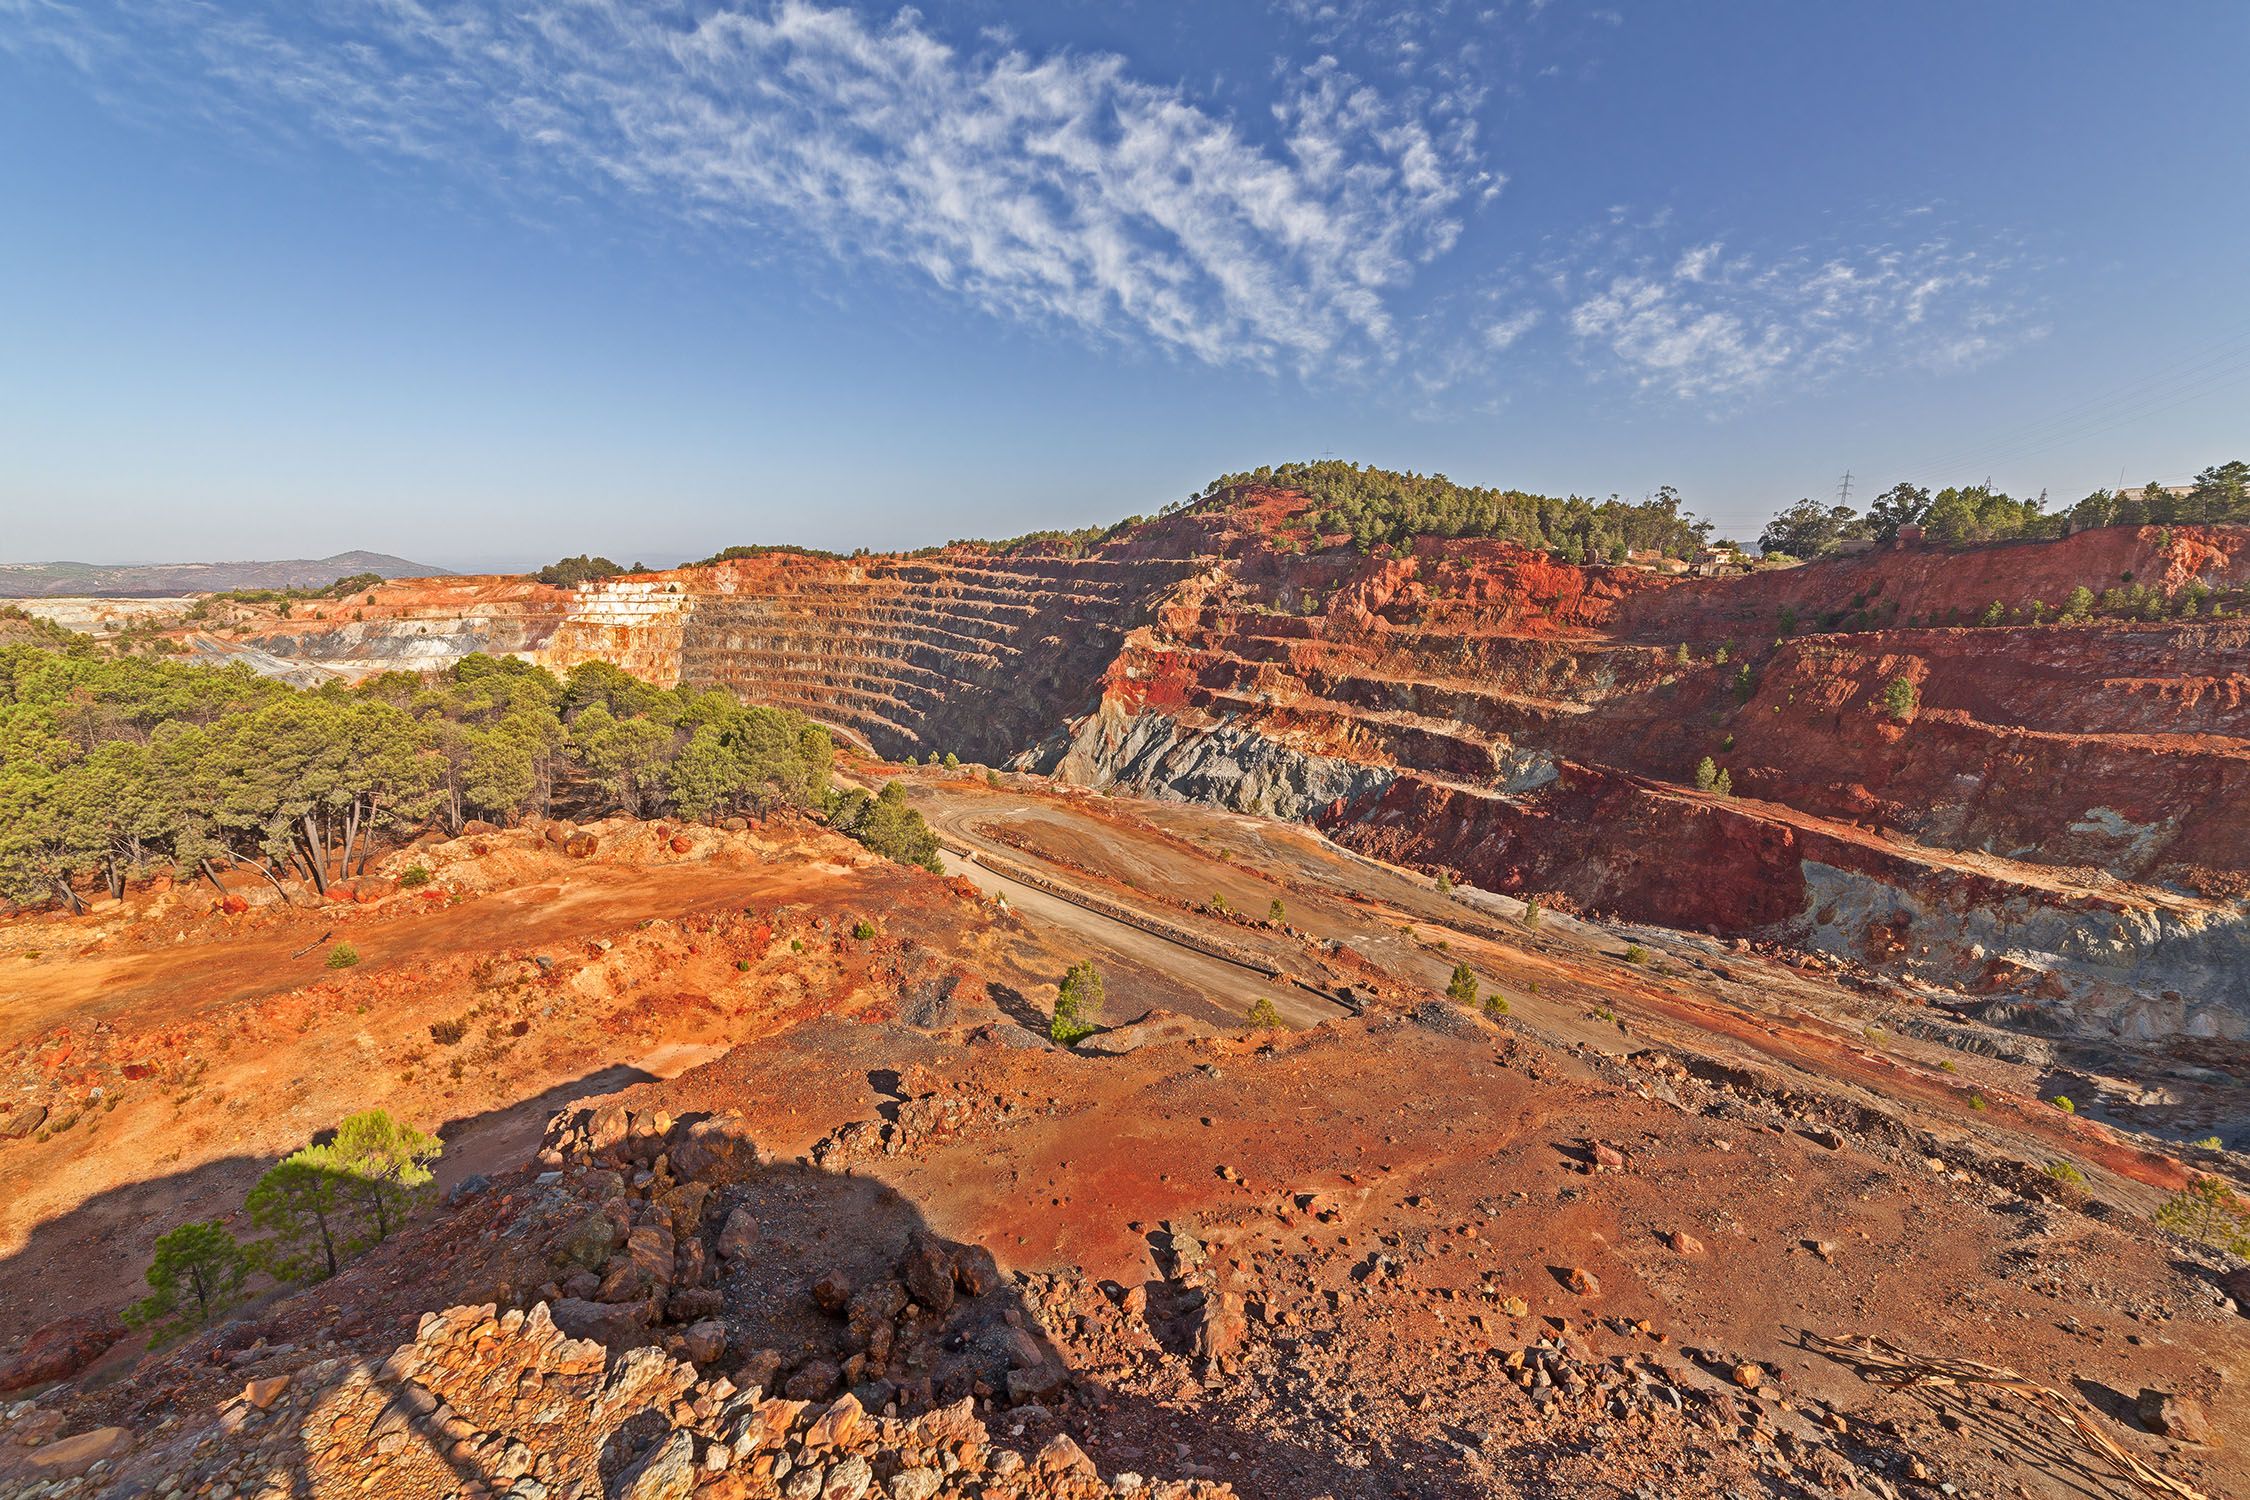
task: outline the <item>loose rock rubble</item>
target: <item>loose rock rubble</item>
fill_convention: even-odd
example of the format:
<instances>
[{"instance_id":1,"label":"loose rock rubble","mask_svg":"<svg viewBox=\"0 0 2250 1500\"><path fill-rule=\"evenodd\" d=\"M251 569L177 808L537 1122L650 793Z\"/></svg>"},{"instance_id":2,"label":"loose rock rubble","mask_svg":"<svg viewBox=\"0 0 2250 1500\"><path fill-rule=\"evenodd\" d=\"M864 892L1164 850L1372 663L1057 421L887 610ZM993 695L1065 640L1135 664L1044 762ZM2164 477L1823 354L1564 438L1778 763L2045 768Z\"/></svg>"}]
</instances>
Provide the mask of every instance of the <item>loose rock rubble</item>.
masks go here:
<instances>
[{"instance_id":1,"label":"loose rock rubble","mask_svg":"<svg viewBox=\"0 0 2250 1500\"><path fill-rule=\"evenodd\" d=\"M414 1340L380 1361L322 1361L290 1375L252 1382L208 1419L180 1423L138 1445L119 1427L57 1438L31 1450L30 1478L12 1493L252 1496L375 1494L390 1497L510 1497L514 1500L677 1500L692 1495L745 1500L931 1500L947 1496L1035 1500L1227 1500L1231 1487L1199 1481L1150 1481L1130 1472L1103 1477L1073 1441L1058 1435L1030 1454L994 1444L967 1399L908 1418L870 1414L852 1394L816 1403L743 1388L645 1347L618 1353L561 1332L544 1303L523 1311L461 1306L425 1317Z\"/></svg>"}]
</instances>

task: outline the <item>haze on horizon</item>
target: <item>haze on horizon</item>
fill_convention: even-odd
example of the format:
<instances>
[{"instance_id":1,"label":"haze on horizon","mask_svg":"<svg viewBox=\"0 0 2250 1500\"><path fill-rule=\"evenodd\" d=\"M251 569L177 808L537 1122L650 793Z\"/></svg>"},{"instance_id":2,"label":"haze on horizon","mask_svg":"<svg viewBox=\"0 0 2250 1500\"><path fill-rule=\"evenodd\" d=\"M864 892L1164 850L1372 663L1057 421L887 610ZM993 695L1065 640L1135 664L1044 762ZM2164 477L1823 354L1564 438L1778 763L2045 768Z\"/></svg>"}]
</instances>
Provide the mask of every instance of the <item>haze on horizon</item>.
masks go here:
<instances>
[{"instance_id":1,"label":"haze on horizon","mask_svg":"<svg viewBox=\"0 0 2250 1500\"><path fill-rule=\"evenodd\" d=\"M1547 492L1641 495L1664 483L1736 537L1800 496L1982 481L2066 503L2098 486L2174 480L2244 452L2250 340L2241 66L2250 53L2250 8L2215 0L2161 7L1482 4L1392 8L1351 0L1172 8L982 1L923 12L829 0L464 4L0 0L0 450L1 562L265 559L371 548L454 569L522 567L582 550L663 564L743 541L891 549L1150 512L1220 472L1326 453Z\"/></svg>"}]
</instances>

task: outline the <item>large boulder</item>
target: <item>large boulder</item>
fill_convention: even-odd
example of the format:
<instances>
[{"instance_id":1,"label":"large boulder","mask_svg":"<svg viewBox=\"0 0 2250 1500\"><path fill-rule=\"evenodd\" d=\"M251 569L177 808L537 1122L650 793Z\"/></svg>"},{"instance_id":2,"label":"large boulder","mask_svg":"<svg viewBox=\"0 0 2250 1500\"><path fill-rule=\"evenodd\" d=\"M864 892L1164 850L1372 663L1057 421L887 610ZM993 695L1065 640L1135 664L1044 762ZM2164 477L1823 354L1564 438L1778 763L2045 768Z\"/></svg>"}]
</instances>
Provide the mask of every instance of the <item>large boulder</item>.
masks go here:
<instances>
[{"instance_id":1,"label":"large boulder","mask_svg":"<svg viewBox=\"0 0 2250 1500\"><path fill-rule=\"evenodd\" d=\"M652 1302L605 1303L565 1297L551 1304L550 1315L556 1328L571 1338L591 1339L613 1350L625 1349L655 1343L655 1336L649 1331L658 1311Z\"/></svg>"},{"instance_id":2,"label":"large boulder","mask_svg":"<svg viewBox=\"0 0 2250 1500\"><path fill-rule=\"evenodd\" d=\"M955 1266L953 1253L940 1239L924 1230L916 1230L911 1234L899 1267L900 1278L915 1302L934 1313L943 1314L952 1308L955 1295Z\"/></svg>"},{"instance_id":3,"label":"large boulder","mask_svg":"<svg viewBox=\"0 0 2250 1500\"><path fill-rule=\"evenodd\" d=\"M684 1500L694 1490L696 1478L694 1440L688 1432L675 1430L662 1442L653 1447L619 1474L610 1492L621 1500Z\"/></svg>"},{"instance_id":4,"label":"large boulder","mask_svg":"<svg viewBox=\"0 0 2250 1500\"><path fill-rule=\"evenodd\" d=\"M0 1140L19 1139L33 1134L45 1121L49 1112L45 1104L28 1102L5 1110L0 1110Z\"/></svg>"},{"instance_id":5,"label":"large boulder","mask_svg":"<svg viewBox=\"0 0 2250 1500\"><path fill-rule=\"evenodd\" d=\"M73 1314L51 1322L36 1330L0 1369L0 1393L11 1392L54 1381L69 1379L87 1368L123 1336L122 1326L108 1319Z\"/></svg>"},{"instance_id":6,"label":"large boulder","mask_svg":"<svg viewBox=\"0 0 2250 1500\"><path fill-rule=\"evenodd\" d=\"M760 1164L761 1156L741 1114L731 1111L713 1115L685 1117L672 1127L664 1145L673 1174L683 1181L721 1183L737 1179L750 1169Z\"/></svg>"},{"instance_id":7,"label":"large boulder","mask_svg":"<svg viewBox=\"0 0 2250 1500\"><path fill-rule=\"evenodd\" d=\"M126 1428L109 1426L62 1438L33 1450L26 1460L33 1471L45 1479L60 1480L82 1476L97 1463L115 1461L132 1449L133 1436Z\"/></svg>"}]
</instances>

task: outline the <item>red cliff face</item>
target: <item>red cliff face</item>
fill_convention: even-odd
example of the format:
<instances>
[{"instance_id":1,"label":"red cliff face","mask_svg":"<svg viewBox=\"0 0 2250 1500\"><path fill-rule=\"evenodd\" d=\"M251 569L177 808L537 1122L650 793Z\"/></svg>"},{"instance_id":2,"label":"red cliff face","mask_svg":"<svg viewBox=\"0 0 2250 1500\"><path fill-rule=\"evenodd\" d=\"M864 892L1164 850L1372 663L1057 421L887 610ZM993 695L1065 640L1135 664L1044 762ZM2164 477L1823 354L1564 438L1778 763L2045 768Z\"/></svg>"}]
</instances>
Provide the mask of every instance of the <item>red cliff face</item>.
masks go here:
<instances>
[{"instance_id":1,"label":"red cliff face","mask_svg":"<svg viewBox=\"0 0 2250 1500\"><path fill-rule=\"evenodd\" d=\"M2248 955L2233 894L2250 888L2250 624L2234 618L1964 629L1993 602L2058 610L2074 588L2239 589L2250 584L2250 529L2130 528L1964 552L1901 550L1748 577L1674 581L1636 570L1572 567L1503 543L1423 540L1409 557L1297 556L1249 547L1183 584L1107 672L1102 709L1081 722L1061 768L1308 818L1353 847L1513 893L1548 893L1605 913L1727 933L1771 933L1955 976L2044 967L2053 981L2201 992L2173 998L2217 1030L2241 1029L2250 981L2228 969ZM1731 779L1733 797L1696 790L1695 770L1706 756ZM1250 772L1231 781L1211 764L1216 749Z\"/></svg>"},{"instance_id":2,"label":"red cliff face","mask_svg":"<svg viewBox=\"0 0 2250 1500\"><path fill-rule=\"evenodd\" d=\"M2250 957L2233 897L2250 888L2250 623L2233 618L1974 628L1991 603L2057 610L2073 590L2250 587L2250 528L2120 528L1960 552L1912 548L1738 578L1670 579L1636 569L1573 566L1502 541L1422 539L1408 557L1309 547L1302 499L1268 491L1232 508L1150 521L1083 552L953 547L910 556L820 557L784 552L559 591L518 580L411 581L261 619L231 641L348 670L442 662L467 649L512 651L557 668L604 659L655 682L716 686L808 713L889 755L942 750L1315 821L1347 844L1506 892L1544 892L1605 913L1721 932L1771 934L1956 975L2008 963L2132 989L2233 995L2211 1026L2233 1028L2250 1008ZM1706 756L1731 779L1733 797L1696 790L1694 772Z\"/></svg>"}]
</instances>

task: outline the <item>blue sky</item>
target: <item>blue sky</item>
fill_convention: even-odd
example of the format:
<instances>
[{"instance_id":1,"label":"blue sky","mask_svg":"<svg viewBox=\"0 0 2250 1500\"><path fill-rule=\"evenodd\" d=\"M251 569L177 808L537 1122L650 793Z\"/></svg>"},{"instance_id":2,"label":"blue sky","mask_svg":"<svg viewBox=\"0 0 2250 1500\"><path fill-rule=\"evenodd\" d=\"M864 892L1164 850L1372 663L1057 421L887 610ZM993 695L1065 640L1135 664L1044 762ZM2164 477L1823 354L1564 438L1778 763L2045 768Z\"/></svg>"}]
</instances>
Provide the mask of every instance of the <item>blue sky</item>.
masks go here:
<instances>
[{"instance_id":1,"label":"blue sky","mask_svg":"<svg viewBox=\"0 0 2250 1500\"><path fill-rule=\"evenodd\" d=\"M1394 8L1341 0L1179 4L974 1L916 11L805 0L0 0L0 560L279 556L369 546L448 566L517 566L584 549L658 563L753 540L885 548L1148 512L1221 471L1324 452L1542 491L1640 495L1664 483L1739 536L1798 495L1984 479L2065 499L2250 454L2250 112L2241 107L2250 5L1468 3Z\"/></svg>"}]
</instances>

